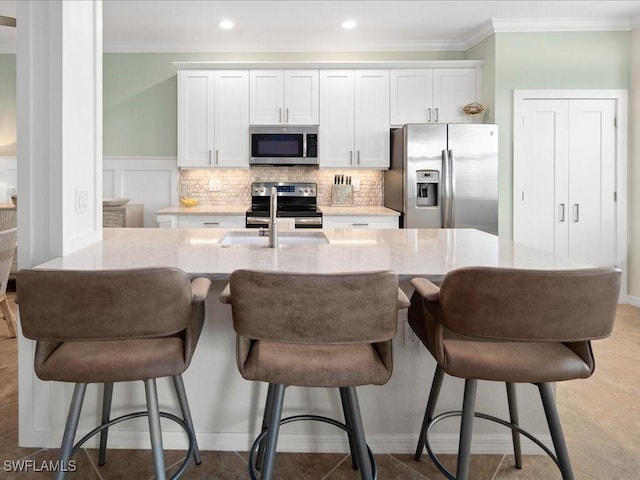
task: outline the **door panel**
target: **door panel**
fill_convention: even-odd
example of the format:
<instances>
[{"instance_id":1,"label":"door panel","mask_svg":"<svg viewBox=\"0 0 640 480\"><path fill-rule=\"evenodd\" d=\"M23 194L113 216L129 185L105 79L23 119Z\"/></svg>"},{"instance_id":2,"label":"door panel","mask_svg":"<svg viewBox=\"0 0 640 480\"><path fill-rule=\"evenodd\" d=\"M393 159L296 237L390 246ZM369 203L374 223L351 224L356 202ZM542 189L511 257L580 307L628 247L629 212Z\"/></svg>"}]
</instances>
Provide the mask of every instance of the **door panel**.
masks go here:
<instances>
[{"instance_id":1,"label":"door panel","mask_svg":"<svg viewBox=\"0 0 640 480\"><path fill-rule=\"evenodd\" d=\"M615 204L614 200L615 184L615 100L570 100L569 105L570 122L569 127L569 195L571 207L571 226L569 232L569 251L571 257L595 265L603 266L615 264Z\"/></svg>"}]
</instances>

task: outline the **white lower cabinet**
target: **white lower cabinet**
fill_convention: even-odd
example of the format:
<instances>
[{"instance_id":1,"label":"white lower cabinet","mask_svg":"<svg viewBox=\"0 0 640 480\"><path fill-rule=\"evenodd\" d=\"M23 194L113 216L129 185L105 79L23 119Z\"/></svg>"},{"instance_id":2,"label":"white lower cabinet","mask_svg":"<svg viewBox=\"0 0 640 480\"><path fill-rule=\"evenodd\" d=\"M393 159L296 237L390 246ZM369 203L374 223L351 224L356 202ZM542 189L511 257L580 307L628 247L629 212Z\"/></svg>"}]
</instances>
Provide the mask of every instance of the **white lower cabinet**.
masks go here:
<instances>
[{"instance_id":1,"label":"white lower cabinet","mask_svg":"<svg viewBox=\"0 0 640 480\"><path fill-rule=\"evenodd\" d=\"M245 217L240 215L157 215L158 227L165 228L245 228Z\"/></svg>"},{"instance_id":2,"label":"white lower cabinet","mask_svg":"<svg viewBox=\"0 0 640 480\"><path fill-rule=\"evenodd\" d=\"M336 215L323 215L323 228L347 228L392 229L399 228L399 217L395 216L380 216Z\"/></svg>"}]
</instances>

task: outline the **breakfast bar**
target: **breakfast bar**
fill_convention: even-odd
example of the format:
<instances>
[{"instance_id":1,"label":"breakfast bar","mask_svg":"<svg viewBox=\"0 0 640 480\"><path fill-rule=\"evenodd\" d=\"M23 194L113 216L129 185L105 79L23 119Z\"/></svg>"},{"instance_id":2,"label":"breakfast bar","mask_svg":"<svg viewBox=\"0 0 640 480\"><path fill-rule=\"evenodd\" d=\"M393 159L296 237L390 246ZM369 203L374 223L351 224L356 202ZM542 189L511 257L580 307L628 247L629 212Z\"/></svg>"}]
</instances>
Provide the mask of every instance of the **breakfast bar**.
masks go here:
<instances>
[{"instance_id":1,"label":"breakfast bar","mask_svg":"<svg viewBox=\"0 0 640 480\"><path fill-rule=\"evenodd\" d=\"M399 229L373 230L324 228L310 233L281 231L282 245L276 249L263 247L257 230L199 229L128 229L104 229L102 241L74 253L48 261L37 268L71 270L91 270L162 266L178 267L192 275L209 277L213 283L206 305L205 325L191 365L184 375L199 445L202 450L248 450L259 429L267 386L242 380L235 363L235 339L229 306L221 304L217 298L235 269L245 268L310 273L332 273L354 271L391 270L397 274L404 292L411 296L410 278L425 277L437 282L452 269L475 265L539 269L583 268L588 266L557 257L474 229ZM399 314L397 335L394 341L394 372L388 385L358 388L368 444L375 453L408 453L414 451L435 363L423 347L406 336L406 310ZM19 341L19 408L20 447L59 447L73 386L37 380L33 372L33 342L22 337ZM303 423L283 427L278 445L280 451L323 452L349 451L346 438L329 426ZM308 412L333 417L340 416L340 398L337 392L321 389L298 389L291 387L287 394L284 415ZM535 386L518 385L522 426L550 445L543 412ZM474 451L480 453L505 453L511 450L511 432L494 425L478 421L475 427ZM148 448L148 426L143 418L111 428L108 439L111 448ZM503 385L483 382L478 391L478 410L498 417L506 413L506 401ZM144 391L140 385L123 384L115 387L113 403L113 416L144 406ZM93 428L99 415L101 388L90 384L78 430L79 436ZM457 450L457 424L444 422L431 437L436 451L449 453ZM463 382L448 378L444 385L439 409L458 410ZM187 438L177 426L163 424L165 448L184 449ZM168 380L158 382L160 408L174 413L179 408ZM523 452L539 453L531 444L523 443ZM302 304L299 315L306 314Z\"/></svg>"}]
</instances>

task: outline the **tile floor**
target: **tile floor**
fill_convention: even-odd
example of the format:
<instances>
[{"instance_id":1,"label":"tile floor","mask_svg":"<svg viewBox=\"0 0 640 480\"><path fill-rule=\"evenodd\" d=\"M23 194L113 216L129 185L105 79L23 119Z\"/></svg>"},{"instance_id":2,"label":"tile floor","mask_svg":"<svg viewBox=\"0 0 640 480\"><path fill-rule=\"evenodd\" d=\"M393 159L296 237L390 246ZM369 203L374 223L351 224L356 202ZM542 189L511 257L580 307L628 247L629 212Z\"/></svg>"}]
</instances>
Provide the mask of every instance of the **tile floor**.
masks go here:
<instances>
[{"instance_id":1,"label":"tile floor","mask_svg":"<svg viewBox=\"0 0 640 480\"><path fill-rule=\"evenodd\" d=\"M614 334L610 338L593 343L598 364L595 374L588 380L566 382L558 385L558 405L577 480L640 480L640 362L640 309L624 305L619 307ZM5 323L0 320L0 479L28 479L51 478L50 473L6 471L7 462L25 459L34 460L36 465L41 465L43 460L56 460L57 449L18 448L17 419L17 348L15 339L9 339ZM351 469L349 456L342 454L301 454L283 453L277 455L275 480L356 480L360 477ZM109 450L107 465L98 468L96 450L83 450L75 456L79 470L67 477L82 479L152 479L153 475L149 452L144 450ZM552 461L543 456L526 456L523 470L516 470L510 455L473 455L471 465L471 480L495 480L518 479L554 480L561 478ZM246 452L207 452L202 452L203 463L199 466L190 465L182 479L248 479ZM439 480L444 478L426 457L419 463L414 461L412 455L382 455L376 455L379 480ZM166 452L166 461L171 473L182 459L182 452ZM450 469L455 469L455 456L444 455L444 462ZM130 470L124 472L125 463Z\"/></svg>"}]
</instances>

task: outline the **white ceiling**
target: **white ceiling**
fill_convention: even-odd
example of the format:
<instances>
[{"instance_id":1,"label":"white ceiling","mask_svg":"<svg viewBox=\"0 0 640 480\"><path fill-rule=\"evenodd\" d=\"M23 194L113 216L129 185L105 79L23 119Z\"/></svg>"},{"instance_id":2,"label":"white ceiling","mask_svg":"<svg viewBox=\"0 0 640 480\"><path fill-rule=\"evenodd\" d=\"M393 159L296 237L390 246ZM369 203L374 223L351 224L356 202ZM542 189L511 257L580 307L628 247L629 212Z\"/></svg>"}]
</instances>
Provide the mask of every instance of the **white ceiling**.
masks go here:
<instances>
[{"instance_id":1,"label":"white ceiling","mask_svg":"<svg viewBox=\"0 0 640 480\"><path fill-rule=\"evenodd\" d=\"M560 1L548 0L526 1L355 1L344 0L227 1L185 0L180 1L120 0L103 0L103 34L105 51L169 52L362 51L465 50L493 32L522 31L628 30L640 26L640 1ZM0 51L8 51L15 47L15 29L0 26ZM16 1L0 0L0 15L16 16ZM217 26L221 19L229 19L235 22L235 28L226 32ZM352 31L344 31L339 24L347 18L359 22Z\"/></svg>"}]
</instances>

